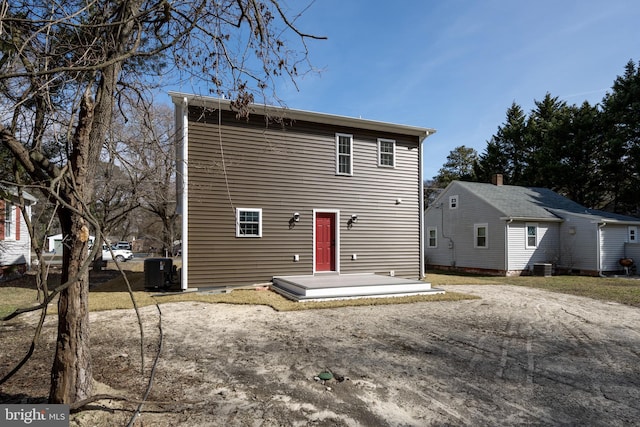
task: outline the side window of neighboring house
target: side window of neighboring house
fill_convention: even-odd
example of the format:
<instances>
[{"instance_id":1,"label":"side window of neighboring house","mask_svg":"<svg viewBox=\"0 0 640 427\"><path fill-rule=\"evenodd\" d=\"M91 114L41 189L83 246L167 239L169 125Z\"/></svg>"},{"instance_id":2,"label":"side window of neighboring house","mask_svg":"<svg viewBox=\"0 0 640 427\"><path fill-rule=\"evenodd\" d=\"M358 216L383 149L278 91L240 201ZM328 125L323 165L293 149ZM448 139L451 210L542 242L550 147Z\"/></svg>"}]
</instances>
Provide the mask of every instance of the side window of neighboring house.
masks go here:
<instances>
[{"instance_id":1,"label":"side window of neighboring house","mask_svg":"<svg viewBox=\"0 0 640 427\"><path fill-rule=\"evenodd\" d=\"M349 176L353 175L353 136L348 134L336 134L336 175L345 175Z\"/></svg>"},{"instance_id":2,"label":"side window of neighboring house","mask_svg":"<svg viewBox=\"0 0 640 427\"><path fill-rule=\"evenodd\" d=\"M428 227L427 229L428 239L427 246L430 248L436 248L437 246L437 227Z\"/></svg>"},{"instance_id":3,"label":"side window of neighboring house","mask_svg":"<svg viewBox=\"0 0 640 427\"><path fill-rule=\"evenodd\" d=\"M256 208L236 208L236 237L262 237L262 209Z\"/></svg>"},{"instance_id":4,"label":"side window of neighboring house","mask_svg":"<svg viewBox=\"0 0 640 427\"><path fill-rule=\"evenodd\" d=\"M382 167L386 167L395 168L395 140L383 139L378 139L378 166Z\"/></svg>"},{"instance_id":5,"label":"side window of neighboring house","mask_svg":"<svg viewBox=\"0 0 640 427\"><path fill-rule=\"evenodd\" d=\"M488 248L488 224L474 224L474 248Z\"/></svg>"},{"instance_id":6,"label":"side window of neighboring house","mask_svg":"<svg viewBox=\"0 0 640 427\"><path fill-rule=\"evenodd\" d=\"M458 196L456 195L449 197L449 208L452 209L457 209L458 205Z\"/></svg>"},{"instance_id":7,"label":"side window of neighboring house","mask_svg":"<svg viewBox=\"0 0 640 427\"><path fill-rule=\"evenodd\" d=\"M537 246L537 231L538 229L537 224L531 223L527 223L525 227L526 231L526 248L536 248Z\"/></svg>"},{"instance_id":8,"label":"side window of neighboring house","mask_svg":"<svg viewBox=\"0 0 640 427\"><path fill-rule=\"evenodd\" d=\"M14 238L14 234L13 220L14 216L13 209L13 204L6 202L4 204L4 239L10 239Z\"/></svg>"},{"instance_id":9,"label":"side window of neighboring house","mask_svg":"<svg viewBox=\"0 0 640 427\"><path fill-rule=\"evenodd\" d=\"M628 242L631 243L637 243L638 241L638 237L637 235L638 231L638 227L636 226L629 226L628 229Z\"/></svg>"}]
</instances>

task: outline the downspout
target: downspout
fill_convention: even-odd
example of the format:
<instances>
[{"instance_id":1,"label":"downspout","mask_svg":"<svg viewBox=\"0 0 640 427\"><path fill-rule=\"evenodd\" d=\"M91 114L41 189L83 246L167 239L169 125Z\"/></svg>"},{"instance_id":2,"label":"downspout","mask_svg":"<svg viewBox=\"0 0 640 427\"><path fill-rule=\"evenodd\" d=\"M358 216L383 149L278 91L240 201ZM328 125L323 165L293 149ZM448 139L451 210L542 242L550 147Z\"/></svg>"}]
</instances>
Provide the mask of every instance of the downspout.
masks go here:
<instances>
[{"instance_id":1,"label":"downspout","mask_svg":"<svg viewBox=\"0 0 640 427\"><path fill-rule=\"evenodd\" d=\"M424 215L424 189L423 166L423 154L424 142L429 135L433 134L427 130L424 137L419 140L418 160L419 192L419 247L420 269L419 271L420 277L418 278L423 279L426 275L425 260L425 238Z\"/></svg>"},{"instance_id":2,"label":"downspout","mask_svg":"<svg viewBox=\"0 0 640 427\"><path fill-rule=\"evenodd\" d=\"M599 277L606 277L602 271L602 267L601 262L602 262L601 255L601 231L606 225L607 224L603 222L603 223L598 224L597 229L597 261L598 273Z\"/></svg>"},{"instance_id":3,"label":"downspout","mask_svg":"<svg viewBox=\"0 0 640 427\"><path fill-rule=\"evenodd\" d=\"M182 102L178 107L176 112L177 130L177 138L179 138L179 142L178 146L181 150L181 163L180 168L182 172L181 180L182 180L181 198L182 228L182 238L181 253L182 258L181 281L181 290L184 291L188 289L188 245L189 241L188 230L188 160L188 101L187 97L183 97Z\"/></svg>"},{"instance_id":4,"label":"downspout","mask_svg":"<svg viewBox=\"0 0 640 427\"><path fill-rule=\"evenodd\" d=\"M509 241L508 237L509 233L509 225L513 222L513 218L511 218L506 221L505 226L505 241L504 248L505 276L508 275L508 265Z\"/></svg>"}]
</instances>

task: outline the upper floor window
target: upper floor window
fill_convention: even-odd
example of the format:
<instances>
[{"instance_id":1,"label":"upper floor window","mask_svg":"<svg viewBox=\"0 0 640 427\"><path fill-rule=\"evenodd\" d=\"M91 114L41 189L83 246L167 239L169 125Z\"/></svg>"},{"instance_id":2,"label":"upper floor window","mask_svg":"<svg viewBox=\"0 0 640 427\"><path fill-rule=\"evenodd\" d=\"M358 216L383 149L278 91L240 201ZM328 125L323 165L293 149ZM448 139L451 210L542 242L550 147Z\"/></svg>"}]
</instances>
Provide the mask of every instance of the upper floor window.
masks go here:
<instances>
[{"instance_id":1,"label":"upper floor window","mask_svg":"<svg viewBox=\"0 0 640 427\"><path fill-rule=\"evenodd\" d=\"M236 237L262 237L262 209L256 208L257 209L237 208L236 211Z\"/></svg>"},{"instance_id":2,"label":"upper floor window","mask_svg":"<svg viewBox=\"0 0 640 427\"><path fill-rule=\"evenodd\" d=\"M456 195L449 197L449 208L452 209L457 209L458 205L458 196Z\"/></svg>"},{"instance_id":3,"label":"upper floor window","mask_svg":"<svg viewBox=\"0 0 640 427\"><path fill-rule=\"evenodd\" d=\"M474 224L474 248L488 248L488 224Z\"/></svg>"},{"instance_id":4,"label":"upper floor window","mask_svg":"<svg viewBox=\"0 0 640 427\"><path fill-rule=\"evenodd\" d=\"M526 248L536 248L537 246L537 224L527 223L525 229L526 227Z\"/></svg>"},{"instance_id":5,"label":"upper floor window","mask_svg":"<svg viewBox=\"0 0 640 427\"><path fill-rule=\"evenodd\" d=\"M428 234L427 242L427 246L430 248L436 248L437 246L437 227L428 227L427 230L427 236Z\"/></svg>"},{"instance_id":6,"label":"upper floor window","mask_svg":"<svg viewBox=\"0 0 640 427\"><path fill-rule=\"evenodd\" d=\"M628 242L631 243L636 243L638 242L638 238L637 233L638 235L638 227L636 226L629 226L628 229Z\"/></svg>"},{"instance_id":7,"label":"upper floor window","mask_svg":"<svg viewBox=\"0 0 640 427\"><path fill-rule=\"evenodd\" d=\"M385 167L395 167L395 140L383 139L378 139L378 166Z\"/></svg>"},{"instance_id":8,"label":"upper floor window","mask_svg":"<svg viewBox=\"0 0 640 427\"><path fill-rule=\"evenodd\" d=\"M348 134L336 134L336 174L341 175L347 175L351 176L353 173L353 136Z\"/></svg>"}]
</instances>

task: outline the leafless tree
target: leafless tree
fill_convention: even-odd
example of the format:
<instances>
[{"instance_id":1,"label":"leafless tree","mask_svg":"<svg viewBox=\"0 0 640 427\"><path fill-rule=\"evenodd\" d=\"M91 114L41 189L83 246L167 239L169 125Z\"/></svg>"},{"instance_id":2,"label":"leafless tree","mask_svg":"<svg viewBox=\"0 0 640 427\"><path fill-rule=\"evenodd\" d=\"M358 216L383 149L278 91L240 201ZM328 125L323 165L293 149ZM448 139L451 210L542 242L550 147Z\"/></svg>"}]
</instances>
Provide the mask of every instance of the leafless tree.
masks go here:
<instances>
[{"instance_id":1,"label":"leafless tree","mask_svg":"<svg viewBox=\"0 0 640 427\"><path fill-rule=\"evenodd\" d=\"M307 60L307 42L314 37L299 31L295 25L297 15L275 0L70 0L63 2L51 0L2 0L0 4L0 118L0 140L31 180L30 184L59 206L57 213L62 231L69 240L63 251L62 285L47 294L43 308L59 293L57 344L51 374L50 403L70 403L85 399L92 394L92 367L90 353L88 305L88 238L90 228L99 231L99 225L88 207L94 190L96 166L123 99L135 100L142 109L151 103L151 90L168 83L166 76L176 76L183 80L206 85L214 93L233 99L235 108L242 113L255 94L272 89L277 78L286 77L294 80L298 73L310 69Z\"/></svg>"}]
</instances>

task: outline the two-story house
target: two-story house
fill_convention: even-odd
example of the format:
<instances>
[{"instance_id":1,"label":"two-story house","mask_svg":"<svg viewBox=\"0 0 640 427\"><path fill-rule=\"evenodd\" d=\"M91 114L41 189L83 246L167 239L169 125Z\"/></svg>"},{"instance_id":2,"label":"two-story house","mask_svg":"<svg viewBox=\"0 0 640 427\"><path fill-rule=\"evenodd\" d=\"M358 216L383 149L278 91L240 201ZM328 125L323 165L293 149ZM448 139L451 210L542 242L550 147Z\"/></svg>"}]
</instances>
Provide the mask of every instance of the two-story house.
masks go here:
<instances>
[{"instance_id":1,"label":"two-story house","mask_svg":"<svg viewBox=\"0 0 640 427\"><path fill-rule=\"evenodd\" d=\"M401 278L420 279L424 276L422 226L422 187L421 170L423 142L435 130L424 128L253 104L249 118L237 119L227 100L170 92L175 105L178 146L178 211L183 216L181 289L269 282L274 276L361 273L374 273Z\"/></svg>"}]
</instances>

